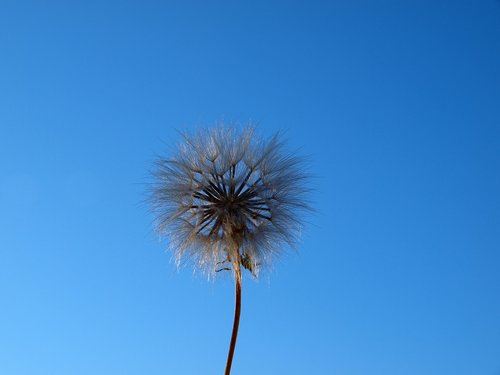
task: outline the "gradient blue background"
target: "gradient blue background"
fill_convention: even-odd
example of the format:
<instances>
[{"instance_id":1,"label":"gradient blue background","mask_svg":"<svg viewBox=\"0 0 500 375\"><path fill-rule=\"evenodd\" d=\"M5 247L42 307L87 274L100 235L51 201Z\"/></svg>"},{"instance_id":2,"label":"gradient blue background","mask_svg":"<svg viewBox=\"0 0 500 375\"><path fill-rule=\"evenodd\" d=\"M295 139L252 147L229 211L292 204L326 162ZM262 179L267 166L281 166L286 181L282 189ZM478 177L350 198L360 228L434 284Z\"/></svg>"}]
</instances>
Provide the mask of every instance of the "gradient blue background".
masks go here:
<instances>
[{"instance_id":1,"label":"gradient blue background","mask_svg":"<svg viewBox=\"0 0 500 375\"><path fill-rule=\"evenodd\" d=\"M262 135L284 129L291 148L310 156L316 214L310 217L298 253L290 252L276 264L275 270L257 281L244 278L242 319L233 370L234 374L437 375L500 375L500 3L495 1L246 1L0 1L0 373L7 375L92 375L222 374L233 315L233 286L229 276L211 282L187 269L176 270L164 248L151 232L151 217L143 200L151 161L179 139L176 132L221 120L258 123Z\"/></svg>"}]
</instances>

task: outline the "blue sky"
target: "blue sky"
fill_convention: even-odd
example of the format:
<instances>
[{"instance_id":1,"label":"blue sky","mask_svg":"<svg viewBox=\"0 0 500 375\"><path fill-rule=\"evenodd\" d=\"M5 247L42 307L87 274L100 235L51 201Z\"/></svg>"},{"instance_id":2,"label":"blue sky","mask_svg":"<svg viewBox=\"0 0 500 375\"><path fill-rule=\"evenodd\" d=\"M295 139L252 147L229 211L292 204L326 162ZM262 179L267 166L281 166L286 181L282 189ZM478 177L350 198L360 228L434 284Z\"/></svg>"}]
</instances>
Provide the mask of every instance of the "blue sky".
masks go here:
<instances>
[{"instance_id":1,"label":"blue sky","mask_svg":"<svg viewBox=\"0 0 500 375\"><path fill-rule=\"evenodd\" d=\"M179 139L176 132L221 121L255 122L264 136L284 129L290 147L309 155L317 213L309 218L299 250L281 258L272 272L255 281L248 277L243 280L243 311L233 368L234 374L439 375L500 375L500 3L496 1L247 1L169 1L53 1L37 2L1 0L0 13L0 373L9 375L220 374L224 365L233 314L233 287L229 276L210 282L186 268L177 271L165 246L153 236L144 190L152 160Z\"/></svg>"}]
</instances>

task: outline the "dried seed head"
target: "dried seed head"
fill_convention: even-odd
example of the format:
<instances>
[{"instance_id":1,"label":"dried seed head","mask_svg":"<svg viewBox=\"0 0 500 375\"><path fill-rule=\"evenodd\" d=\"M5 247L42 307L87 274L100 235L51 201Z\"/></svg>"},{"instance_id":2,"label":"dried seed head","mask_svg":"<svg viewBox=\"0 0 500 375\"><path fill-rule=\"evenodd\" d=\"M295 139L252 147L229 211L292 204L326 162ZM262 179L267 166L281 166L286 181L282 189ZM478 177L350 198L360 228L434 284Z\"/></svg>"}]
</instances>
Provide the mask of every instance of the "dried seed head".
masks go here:
<instances>
[{"instance_id":1,"label":"dried seed head","mask_svg":"<svg viewBox=\"0 0 500 375\"><path fill-rule=\"evenodd\" d=\"M151 193L151 200L156 219L156 231L161 235L167 234L178 265L184 256L195 262L196 266L213 274L224 261L233 266L237 262L256 276L261 266L269 265L284 243L294 244L300 231L300 214L309 207L305 199L307 176L303 171L301 159L294 155L285 153L282 143L276 135L266 142L257 138L252 127L247 127L240 131L233 127L219 126L214 128L201 130L193 134L186 134L175 155L169 158L158 158L153 175L155 179Z\"/></svg>"}]
</instances>

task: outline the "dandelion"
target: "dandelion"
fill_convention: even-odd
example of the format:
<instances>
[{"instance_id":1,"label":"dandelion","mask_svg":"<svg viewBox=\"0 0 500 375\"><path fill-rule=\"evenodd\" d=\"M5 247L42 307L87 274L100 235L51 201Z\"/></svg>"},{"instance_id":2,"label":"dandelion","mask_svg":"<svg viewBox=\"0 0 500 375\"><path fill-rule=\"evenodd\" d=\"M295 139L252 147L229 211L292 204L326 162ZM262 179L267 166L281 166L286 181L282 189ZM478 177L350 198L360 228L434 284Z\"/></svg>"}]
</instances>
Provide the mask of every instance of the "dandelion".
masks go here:
<instances>
[{"instance_id":1,"label":"dandelion","mask_svg":"<svg viewBox=\"0 0 500 375\"><path fill-rule=\"evenodd\" d=\"M233 327L225 370L226 375L230 374L240 317L242 268L247 270L256 278L261 268L270 266L285 244L294 245L301 230L300 213L310 208L305 200L307 175L303 170L302 160L294 154L285 152L278 134L266 141L255 136L253 127L249 126L241 130L223 125L184 135L174 156L157 160L153 174L154 178L150 199L156 218L155 228L158 235L168 237L178 266L182 260L190 260L196 268L205 271L211 276L223 270L232 271L235 283L235 309Z\"/></svg>"}]
</instances>

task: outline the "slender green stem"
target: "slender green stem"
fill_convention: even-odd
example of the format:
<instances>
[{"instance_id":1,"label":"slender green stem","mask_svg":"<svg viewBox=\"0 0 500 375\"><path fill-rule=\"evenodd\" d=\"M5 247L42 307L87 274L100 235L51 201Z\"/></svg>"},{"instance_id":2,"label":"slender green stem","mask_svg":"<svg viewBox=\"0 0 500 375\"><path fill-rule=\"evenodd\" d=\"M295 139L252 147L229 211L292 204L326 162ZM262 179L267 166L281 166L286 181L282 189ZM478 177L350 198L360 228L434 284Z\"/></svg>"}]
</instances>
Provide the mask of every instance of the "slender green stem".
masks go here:
<instances>
[{"instance_id":1,"label":"slender green stem","mask_svg":"<svg viewBox=\"0 0 500 375\"><path fill-rule=\"evenodd\" d=\"M234 278L235 284L235 302L234 319L231 338L229 348L224 375L230 375L231 366L237 338L240 317L241 303L241 272L239 260L233 263Z\"/></svg>"}]
</instances>

